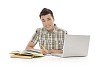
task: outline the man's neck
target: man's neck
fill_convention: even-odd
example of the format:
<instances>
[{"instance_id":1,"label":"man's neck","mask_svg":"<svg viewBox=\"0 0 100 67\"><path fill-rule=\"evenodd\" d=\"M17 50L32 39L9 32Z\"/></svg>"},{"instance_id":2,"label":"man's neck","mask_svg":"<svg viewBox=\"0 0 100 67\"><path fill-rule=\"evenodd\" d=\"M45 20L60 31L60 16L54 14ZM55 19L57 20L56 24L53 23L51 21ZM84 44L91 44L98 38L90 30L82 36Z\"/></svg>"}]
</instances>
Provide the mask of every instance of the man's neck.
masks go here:
<instances>
[{"instance_id":1,"label":"man's neck","mask_svg":"<svg viewBox=\"0 0 100 67\"><path fill-rule=\"evenodd\" d=\"M51 28L53 29L47 30L49 32L53 32L54 28L55 27Z\"/></svg>"}]
</instances>

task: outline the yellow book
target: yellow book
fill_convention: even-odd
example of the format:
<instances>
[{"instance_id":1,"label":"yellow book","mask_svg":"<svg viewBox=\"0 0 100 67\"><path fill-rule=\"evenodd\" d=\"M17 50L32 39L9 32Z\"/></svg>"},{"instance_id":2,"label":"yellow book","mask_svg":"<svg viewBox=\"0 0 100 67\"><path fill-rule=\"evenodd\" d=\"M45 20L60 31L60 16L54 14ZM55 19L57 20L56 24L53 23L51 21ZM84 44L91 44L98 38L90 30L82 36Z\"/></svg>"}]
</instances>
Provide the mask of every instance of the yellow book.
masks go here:
<instances>
[{"instance_id":1,"label":"yellow book","mask_svg":"<svg viewBox=\"0 0 100 67\"><path fill-rule=\"evenodd\" d=\"M28 56L18 55L12 55L9 57L13 58L17 58L28 59L32 59L33 57L32 56Z\"/></svg>"},{"instance_id":2,"label":"yellow book","mask_svg":"<svg viewBox=\"0 0 100 67\"><path fill-rule=\"evenodd\" d=\"M9 54L13 54L9 57L14 58L19 58L30 59L34 58L43 57L44 55L39 52L41 51L37 50L25 50L21 52L19 51L13 51Z\"/></svg>"}]
</instances>

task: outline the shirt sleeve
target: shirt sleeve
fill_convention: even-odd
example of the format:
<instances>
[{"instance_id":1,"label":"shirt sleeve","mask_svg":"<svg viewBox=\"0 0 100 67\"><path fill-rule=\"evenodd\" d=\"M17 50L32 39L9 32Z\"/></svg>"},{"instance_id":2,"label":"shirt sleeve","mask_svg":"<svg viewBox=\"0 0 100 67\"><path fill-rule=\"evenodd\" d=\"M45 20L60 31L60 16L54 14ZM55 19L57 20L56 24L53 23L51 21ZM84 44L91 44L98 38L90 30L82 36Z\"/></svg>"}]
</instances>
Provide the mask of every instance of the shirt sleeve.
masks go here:
<instances>
[{"instance_id":1,"label":"shirt sleeve","mask_svg":"<svg viewBox=\"0 0 100 67\"><path fill-rule=\"evenodd\" d=\"M65 30L65 34L68 34L67 30L66 32Z\"/></svg>"},{"instance_id":2,"label":"shirt sleeve","mask_svg":"<svg viewBox=\"0 0 100 67\"><path fill-rule=\"evenodd\" d=\"M33 44L36 45L39 40L39 29L37 29L33 35L31 39L31 42L35 43Z\"/></svg>"}]
</instances>

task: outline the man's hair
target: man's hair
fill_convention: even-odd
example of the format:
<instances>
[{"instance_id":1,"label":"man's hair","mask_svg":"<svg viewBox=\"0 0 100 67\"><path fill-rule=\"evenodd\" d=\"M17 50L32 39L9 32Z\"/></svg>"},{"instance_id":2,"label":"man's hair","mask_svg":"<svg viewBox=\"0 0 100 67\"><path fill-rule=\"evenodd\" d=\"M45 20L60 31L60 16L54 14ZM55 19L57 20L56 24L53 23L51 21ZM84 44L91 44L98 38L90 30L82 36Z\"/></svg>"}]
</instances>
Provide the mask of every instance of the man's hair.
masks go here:
<instances>
[{"instance_id":1,"label":"man's hair","mask_svg":"<svg viewBox=\"0 0 100 67\"><path fill-rule=\"evenodd\" d=\"M39 17L42 18L40 17L48 14L52 14L51 15L54 20L53 12L49 9L45 8L44 7L40 13Z\"/></svg>"}]
</instances>

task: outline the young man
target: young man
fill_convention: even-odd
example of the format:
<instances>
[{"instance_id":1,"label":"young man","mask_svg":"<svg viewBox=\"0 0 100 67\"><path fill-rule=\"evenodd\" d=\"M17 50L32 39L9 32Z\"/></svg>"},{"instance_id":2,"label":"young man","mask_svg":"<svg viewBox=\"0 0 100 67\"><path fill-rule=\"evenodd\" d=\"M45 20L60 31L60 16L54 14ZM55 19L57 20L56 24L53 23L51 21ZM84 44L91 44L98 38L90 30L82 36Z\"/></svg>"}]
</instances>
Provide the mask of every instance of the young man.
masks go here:
<instances>
[{"instance_id":1,"label":"young man","mask_svg":"<svg viewBox=\"0 0 100 67\"><path fill-rule=\"evenodd\" d=\"M45 8L44 7L42 11L41 11L39 16L42 22L43 26L43 28L38 28L32 38L29 42L26 48L26 50L31 50L32 49L33 51L33 47L37 44L35 43L39 42L40 48L41 53L43 54L58 53L62 53L63 52L62 48L63 50L64 40L64 34L67 33L67 32L62 29L58 28L56 25L55 23L54 25L54 19L53 12L49 9Z\"/></svg>"}]
</instances>

